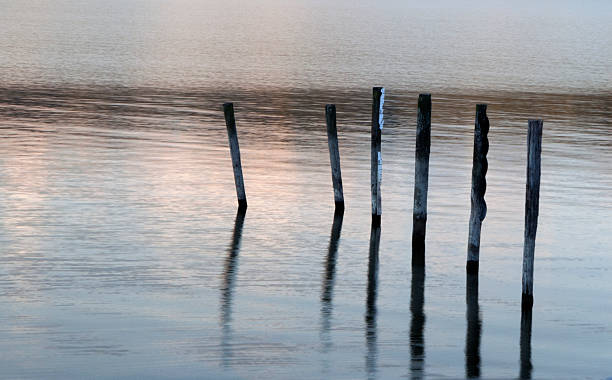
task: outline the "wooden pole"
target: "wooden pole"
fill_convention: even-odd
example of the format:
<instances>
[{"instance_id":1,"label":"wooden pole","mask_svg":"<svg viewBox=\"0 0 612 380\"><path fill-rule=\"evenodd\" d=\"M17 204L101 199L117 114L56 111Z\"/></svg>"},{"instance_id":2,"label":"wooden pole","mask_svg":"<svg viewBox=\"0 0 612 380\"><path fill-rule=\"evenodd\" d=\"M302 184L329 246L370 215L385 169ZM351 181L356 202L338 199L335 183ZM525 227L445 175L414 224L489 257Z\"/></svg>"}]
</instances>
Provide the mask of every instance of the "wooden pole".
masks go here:
<instances>
[{"instance_id":1,"label":"wooden pole","mask_svg":"<svg viewBox=\"0 0 612 380\"><path fill-rule=\"evenodd\" d=\"M522 309L531 309L533 302L533 283L534 261L535 241L537 228L539 208L539 198L541 167L541 151L543 120L529 120L528 125L528 148L525 215L524 249L523 256L522 295Z\"/></svg>"},{"instance_id":2,"label":"wooden pole","mask_svg":"<svg viewBox=\"0 0 612 380\"><path fill-rule=\"evenodd\" d=\"M384 87L373 87L372 115L371 132L371 183L372 205L372 222L375 226L380 224L382 211L381 202L382 159L381 152L381 137L384 121L383 117L384 95Z\"/></svg>"},{"instance_id":3,"label":"wooden pole","mask_svg":"<svg viewBox=\"0 0 612 380\"><path fill-rule=\"evenodd\" d=\"M474 136L473 163L472 172L471 201L471 209L469 227L469 232L467 262L466 269L468 273L478 274L479 264L479 254L481 227L482 222L486 216L487 206L484 197L486 190L486 175L488 168L488 162L486 157L489 147L488 135L489 129L489 121L486 114L487 104L478 104L476 107L476 114Z\"/></svg>"},{"instance_id":4,"label":"wooden pole","mask_svg":"<svg viewBox=\"0 0 612 380\"><path fill-rule=\"evenodd\" d=\"M342 181L339 150L338 146L338 142L336 122L336 108L334 104L326 104L326 118L328 142L332 175L332 179L334 191L335 208L338 210L344 210L344 202Z\"/></svg>"},{"instance_id":5,"label":"wooden pole","mask_svg":"<svg viewBox=\"0 0 612 380\"><path fill-rule=\"evenodd\" d=\"M412 254L412 266L423 266L425 263L425 239L426 231L429 161L431 138L431 94L420 94L418 100L417 128L416 135L415 166L414 202L413 215Z\"/></svg>"},{"instance_id":6,"label":"wooden pole","mask_svg":"<svg viewBox=\"0 0 612 380\"><path fill-rule=\"evenodd\" d=\"M247 209L247 202L243 178L240 155L240 152L234 114L233 103L224 103L223 107L227 130L231 156L233 167L234 176L237 195L239 205L239 209Z\"/></svg>"}]
</instances>

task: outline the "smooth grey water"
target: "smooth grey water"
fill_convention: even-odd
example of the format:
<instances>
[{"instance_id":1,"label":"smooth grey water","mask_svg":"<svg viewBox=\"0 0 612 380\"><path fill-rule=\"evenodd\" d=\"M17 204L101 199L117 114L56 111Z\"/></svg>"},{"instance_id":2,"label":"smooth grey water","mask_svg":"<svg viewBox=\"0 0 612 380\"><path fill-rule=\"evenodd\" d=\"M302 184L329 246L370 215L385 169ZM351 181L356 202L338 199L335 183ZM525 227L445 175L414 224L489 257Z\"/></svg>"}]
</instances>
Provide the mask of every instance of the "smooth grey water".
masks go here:
<instances>
[{"instance_id":1,"label":"smooth grey water","mask_svg":"<svg viewBox=\"0 0 612 380\"><path fill-rule=\"evenodd\" d=\"M0 378L379 378L604 378L612 376L612 260L612 194L612 5L607 1L486 3L456 2L284 1L8 1L0 0L0 323ZM521 315L520 305L527 118L544 118L541 202L535 266L535 303L532 315ZM413 272L410 264L416 99L420 91L432 91L433 112L426 270ZM491 123L487 200L489 211L483 224L479 281L464 277L475 103L486 102ZM386 85L381 229L370 227L369 140L371 86ZM226 100L235 104L249 208L245 216L238 214L221 105ZM340 151L347 209L343 216L335 216L324 120L324 104L337 104Z\"/></svg>"}]
</instances>

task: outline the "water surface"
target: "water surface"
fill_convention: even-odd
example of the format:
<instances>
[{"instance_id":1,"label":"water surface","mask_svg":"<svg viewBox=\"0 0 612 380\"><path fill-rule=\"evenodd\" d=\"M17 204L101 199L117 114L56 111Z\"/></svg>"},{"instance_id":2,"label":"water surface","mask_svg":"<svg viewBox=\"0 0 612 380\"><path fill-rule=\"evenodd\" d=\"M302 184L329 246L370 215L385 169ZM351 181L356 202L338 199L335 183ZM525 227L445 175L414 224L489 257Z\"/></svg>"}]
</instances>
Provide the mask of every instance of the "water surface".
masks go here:
<instances>
[{"instance_id":1,"label":"water surface","mask_svg":"<svg viewBox=\"0 0 612 380\"><path fill-rule=\"evenodd\" d=\"M0 377L15 378L340 378L468 377L605 378L612 375L611 274L612 148L612 7L607 1L489 4L472 7L469 2L381 2L259 1L251 2L141 1L0 1L0 52L0 369ZM520 304L525 185L527 119L544 118L541 200L535 264L535 304L532 314L521 314ZM420 91L431 91L433 104L426 270L413 272L410 265L416 100ZM474 115L476 103L487 103L491 123L487 199L489 211L482 227L480 278L465 278ZM386 85L381 228L370 226L370 134L371 86ZM337 104L340 152L347 209L343 215L334 215L324 116L325 103ZM245 215L238 214L221 104L234 101L249 207Z\"/></svg>"}]
</instances>

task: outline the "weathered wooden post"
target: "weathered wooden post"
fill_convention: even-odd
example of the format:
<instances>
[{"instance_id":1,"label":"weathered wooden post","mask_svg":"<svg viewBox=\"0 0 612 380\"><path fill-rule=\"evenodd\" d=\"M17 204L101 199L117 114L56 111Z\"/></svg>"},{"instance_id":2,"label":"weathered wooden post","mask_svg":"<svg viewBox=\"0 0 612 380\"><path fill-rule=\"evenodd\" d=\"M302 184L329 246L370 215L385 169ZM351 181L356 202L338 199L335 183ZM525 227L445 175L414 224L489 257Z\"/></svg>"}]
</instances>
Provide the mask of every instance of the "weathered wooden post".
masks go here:
<instances>
[{"instance_id":1,"label":"weathered wooden post","mask_svg":"<svg viewBox=\"0 0 612 380\"><path fill-rule=\"evenodd\" d=\"M223 107L227 130L231 156L233 167L234 176L237 195L239 205L239 209L247 209L247 202L243 178L240 155L240 152L234 114L233 103L224 103Z\"/></svg>"},{"instance_id":2,"label":"weathered wooden post","mask_svg":"<svg viewBox=\"0 0 612 380\"><path fill-rule=\"evenodd\" d=\"M375 226L380 224L382 211L381 202L382 159L381 152L381 137L384 121L383 117L384 95L384 87L373 87L372 115L371 132L371 185L372 207L372 222Z\"/></svg>"},{"instance_id":3,"label":"weathered wooden post","mask_svg":"<svg viewBox=\"0 0 612 380\"><path fill-rule=\"evenodd\" d=\"M489 147L488 135L489 129L489 121L486 114L487 104L478 104L476 107L476 113L474 135L473 162L472 173L471 198L471 209L469 227L468 252L466 269L468 273L478 274L479 264L479 254L481 227L482 222L486 216L487 208L484 197L486 190L486 175L488 168L488 162L486 157Z\"/></svg>"},{"instance_id":4,"label":"weathered wooden post","mask_svg":"<svg viewBox=\"0 0 612 380\"><path fill-rule=\"evenodd\" d=\"M334 104L326 104L326 118L328 142L332 175L332 179L334 191L335 208L338 210L344 209L344 202L342 181L339 150L338 146L338 142L336 122L336 108Z\"/></svg>"},{"instance_id":5,"label":"weathered wooden post","mask_svg":"<svg viewBox=\"0 0 612 380\"><path fill-rule=\"evenodd\" d=\"M423 266L425 263L425 244L427 213L427 204L429 161L431 138L431 94L420 94L418 100L417 127L416 135L415 168L414 203L413 214L412 253L412 266Z\"/></svg>"},{"instance_id":6,"label":"weathered wooden post","mask_svg":"<svg viewBox=\"0 0 612 380\"><path fill-rule=\"evenodd\" d=\"M528 147L527 170L526 191L524 245L523 260L522 291L522 309L531 309L533 304L533 282L535 242L539 210L539 198L541 167L541 146L542 140L543 120L529 120L528 125Z\"/></svg>"}]
</instances>

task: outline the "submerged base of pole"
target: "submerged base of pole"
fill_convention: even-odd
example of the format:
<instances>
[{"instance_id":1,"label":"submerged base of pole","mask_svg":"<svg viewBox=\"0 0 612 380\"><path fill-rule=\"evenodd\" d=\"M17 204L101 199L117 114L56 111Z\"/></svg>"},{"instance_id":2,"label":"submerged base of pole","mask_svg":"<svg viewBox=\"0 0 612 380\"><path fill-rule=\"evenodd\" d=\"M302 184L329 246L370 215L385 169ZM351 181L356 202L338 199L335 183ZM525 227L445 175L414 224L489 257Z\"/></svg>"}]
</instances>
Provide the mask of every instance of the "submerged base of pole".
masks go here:
<instances>
[{"instance_id":1,"label":"submerged base of pole","mask_svg":"<svg viewBox=\"0 0 612 380\"><path fill-rule=\"evenodd\" d=\"M425 265L425 248L424 244L420 243L417 243L413 242L412 247L412 259L411 263L413 267L424 267Z\"/></svg>"},{"instance_id":2,"label":"submerged base of pole","mask_svg":"<svg viewBox=\"0 0 612 380\"><path fill-rule=\"evenodd\" d=\"M414 267L424 267L425 265L425 249L424 245L417 247L413 244L412 251L412 260L411 265Z\"/></svg>"},{"instance_id":3,"label":"submerged base of pole","mask_svg":"<svg viewBox=\"0 0 612 380\"><path fill-rule=\"evenodd\" d=\"M247 201L245 200L239 200L238 202L239 208L238 206L238 210L243 212L246 211L247 207Z\"/></svg>"},{"instance_id":4,"label":"submerged base of pole","mask_svg":"<svg viewBox=\"0 0 612 380\"><path fill-rule=\"evenodd\" d=\"M337 212L340 211L344 211L345 206L344 203L345 202L336 201L335 204L335 209Z\"/></svg>"},{"instance_id":5,"label":"submerged base of pole","mask_svg":"<svg viewBox=\"0 0 612 380\"><path fill-rule=\"evenodd\" d=\"M425 266L425 239L426 219L413 218L413 224L412 247L412 266Z\"/></svg>"},{"instance_id":6,"label":"submerged base of pole","mask_svg":"<svg viewBox=\"0 0 612 380\"><path fill-rule=\"evenodd\" d=\"M377 227L381 225L381 215L372 214L372 225L373 227Z\"/></svg>"},{"instance_id":7,"label":"submerged base of pole","mask_svg":"<svg viewBox=\"0 0 612 380\"><path fill-rule=\"evenodd\" d=\"M343 215L345 210L344 208L344 204L342 202L342 205L340 205L336 204L336 207L334 211L334 216L335 218Z\"/></svg>"},{"instance_id":8,"label":"submerged base of pole","mask_svg":"<svg viewBox=\"0 0 612 380\"><path fill-rule=\"evenodd\" d=\"M477 261L467 261L466 268L467 273L470 274L478 274L479 268L479 262Z\"/></svg>"},{"instance_id":9,"label":"submerged base of pole","mask_svg":"<svg viewBox=\"0 0 612 380\"><path fill-rule=\"evenodd\" d=\"M524 293L522 293L522 296L521 309L525 311L526 310L530 310L532 309L534 300L533 295L529 295Z\"/></svg>"}]
</instances>

